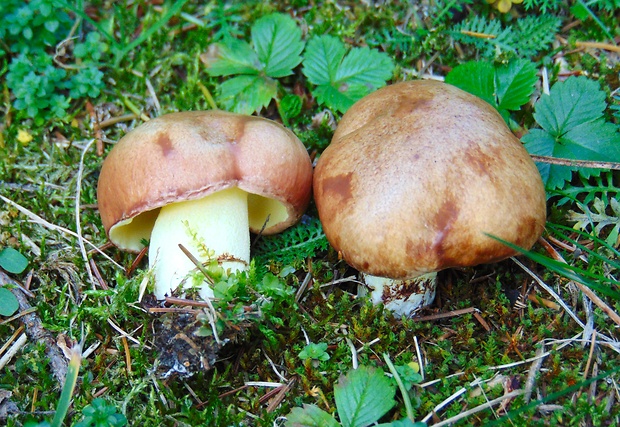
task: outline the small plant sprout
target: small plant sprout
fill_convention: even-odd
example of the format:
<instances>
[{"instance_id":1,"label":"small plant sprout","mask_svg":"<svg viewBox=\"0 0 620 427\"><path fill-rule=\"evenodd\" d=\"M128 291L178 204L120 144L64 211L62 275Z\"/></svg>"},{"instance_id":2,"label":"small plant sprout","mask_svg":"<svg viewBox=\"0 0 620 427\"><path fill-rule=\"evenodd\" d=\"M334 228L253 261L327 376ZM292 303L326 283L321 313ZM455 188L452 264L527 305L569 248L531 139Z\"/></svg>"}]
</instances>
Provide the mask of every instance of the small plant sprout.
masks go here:
<instances>
[{"instance_id":1,"label":"small plant sprout","mask_svg":"<svg viewBox=\"0 0 620 427\"><path fill-rule=\"evenodd\" d=\"M415 81L396 84L379 90L357 102L343 117L329 146L319 159L314 176L315 199L327 239L349 264L364 273L366 285L374 302L383 304L400 315L408 315L433 302L436 272L446 268L494 262L514 255L516 251L486 235L491 234L522 247L530 248L543 231L546 215L546 198L540 175L520 141L512 134L497 111L486 102L451 85L434 81Z\"/></svg>"},{"instance_id":2,"label":"small plant sprout","mask_svg":"<svg viewBox=\"0 0 620 427\"><path fill-rule=\"evenodd\" d=\"M311 360L319 362L320 361L326 361L331 358L327 352L327 343L308 343L304 348L299 354L299 358L303 360Z\"/></svg>"},{"instance_id":3,"label":"small plant sprout","mask_svg":"<svg viewBox=\"0 0 620 427\"><path fill-rule=\"evenodd\" d=\"M142 250L144 240L150 239L149 264L154 269L156 298L162 299L178 288L195 266L178 245L183 246L201 262L216 258L225 269L244 271L249 264L250 230L264 234L277 233L298 221L310 200L312 168L306 149L291 131L267 119L217 111L172 113L150 121L124 136L110 152L103 165L98 185L98 202L103 224L111 241L121 249L136 251ZM200 292L202 298L213 297L213 290L205 284Z\"/></svg>"}]
</instances>

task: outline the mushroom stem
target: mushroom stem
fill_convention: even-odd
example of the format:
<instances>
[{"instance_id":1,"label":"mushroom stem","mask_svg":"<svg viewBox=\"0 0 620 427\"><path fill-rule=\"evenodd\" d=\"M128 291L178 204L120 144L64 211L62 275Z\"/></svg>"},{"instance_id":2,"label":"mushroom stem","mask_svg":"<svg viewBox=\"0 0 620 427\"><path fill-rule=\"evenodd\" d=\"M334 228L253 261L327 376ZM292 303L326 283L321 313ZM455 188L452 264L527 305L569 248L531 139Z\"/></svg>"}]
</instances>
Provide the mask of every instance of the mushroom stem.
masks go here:
<instances>
[{"instance_id":1,"label":"mushroom stem","mask_svg":"<svg viewBox=\"0 0 620 427\"><path fill-rule=\"evenodd\" d=\"M162 207L152 231L149 250L149 266L154 270L155 280L155 295L157 299L162 299L178 288L185 278L195 267L191 260L179 248L180 243L191 252L201 263L213 259L221 259L220 265L226 270L234 271L247 270L250 257L250 241L248 219L248 200L246 192L237 188L222 190L200 199L176 203ZM213 296L213 290L205 283L200 290L200 296L205 299Z\"/></svg>"},{"instance_id":2,"label":"mushroom stem","mask_svg":"<svg viewBox=\"0 0 620 427\"><path fill-rule=\"evenodd\" d=\"M397 315L409 316L416 311L431 304L435 298L436 288L436 272L432 272L409 279L399 280L365 274L363 275L366 286L360 286L357 291L362 295L369 293L374 304L383 303L386 309L393 311Z\"/></svg>"}]
</instances>

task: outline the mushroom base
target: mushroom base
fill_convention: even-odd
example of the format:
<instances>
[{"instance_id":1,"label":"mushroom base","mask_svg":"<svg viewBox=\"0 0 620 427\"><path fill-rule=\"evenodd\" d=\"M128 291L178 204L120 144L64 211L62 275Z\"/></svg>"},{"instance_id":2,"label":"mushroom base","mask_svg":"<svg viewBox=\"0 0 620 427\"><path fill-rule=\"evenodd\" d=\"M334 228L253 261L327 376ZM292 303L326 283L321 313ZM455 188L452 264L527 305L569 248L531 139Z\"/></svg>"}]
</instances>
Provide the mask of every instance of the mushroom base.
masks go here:
<instances>
[{"instance_id":1,"label":"mushroom base","mask_svg":"<svg viewBox=\"0 0 620 427\"><path fill-rule=\"evenodd\" d=\"M237 188L231 188L214 193L201 199L176 203L163 207L160 211L151 234L149 250L149 266L153 269L155 278L155 295L157 299L164 299L166 295L170 296L196 267L180 248L180 243L201 262L218 259L222 267L233 272L247 269L250 257L250 240L248 220L248 194ZM200 289L200 296L204 299L213 297L213 290L205 283Z\"/></svg>"},{"instance_id":2,"label":"mushroom base","mask_svg":"<svg viewBox=\"0 0 620 427\"><path fill-rule=\"evenodd\" d=\"M358 291L360 295L369 294L374 304L383 303L386 308L398 315L405 316L409 316L418 310L431 304L435 298L436 290L436 273L429 273L414 278L402 280L398 280L364 274L362 275L367 286L359 286Z\"/></svg>"}]
</instances>

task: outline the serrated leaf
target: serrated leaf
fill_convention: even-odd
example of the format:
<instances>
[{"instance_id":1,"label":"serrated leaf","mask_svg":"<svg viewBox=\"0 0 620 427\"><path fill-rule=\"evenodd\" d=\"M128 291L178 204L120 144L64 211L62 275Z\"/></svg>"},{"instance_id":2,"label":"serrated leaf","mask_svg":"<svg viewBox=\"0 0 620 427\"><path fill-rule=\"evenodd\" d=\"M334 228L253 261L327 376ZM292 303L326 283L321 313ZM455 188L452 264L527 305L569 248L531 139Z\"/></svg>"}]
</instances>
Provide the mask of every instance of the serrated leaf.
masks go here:
<instances>
[{"instance_id":1,"label":"serrated leaf","mask_svg":"<svg viewBox=\"0 0 620 427\"><path fill-rule=\"evenodd\" d=\"M549 95L542 95L535 109L534 117L541 127L557 138L576 125L600 118L605 108L605 95L597 83L583 76L569 78L565 81L556 83L552 88Z\"/></svg>"},{"instance_id":2,"label":"serrated leaf","mask_svg":"<svg viewBox=\"0 0 620 427\"><path fill-rule=\"evenodd\" d=\"M251 114L267 106L278 91L275 81L268 77L248 75L241 75L232 78L221 84L219 100L222 106L227 110L242 114Z\"/></svg>"},{"instance_id":3,"label":"serrated leaf","mask_svg":"<svg viewBox=\"0 0 620 427\"><path fill-rule=\"evenodd\" d=\"M255 255L258 263L267 263L269 260L281 263L283 265L288 265L300 259L304 259L315 256L317 251L324 250L329 246L328 242L319 219L314 217L310 218L306 217L298 224L274 236L264 236L259 240L255 246Z\"/></svg>"},{"instance_id":4,"label":"serrated leaf","mask_svg":"<svg viewBox=\"0 0 620 427\"><path fill-rule=\"evenodd\" d=\"M311 404L304 404L303 408L294 407L287 416L286 427L340 427L340 424L328 413L319 408L315 405Z\"/></svg>"},{"instance_id":5,"label":"serrated leaf","mask_svg":"<svg viewBox=\"0 0 620 427\"><path fill-rule=\"evenodd\" d=\"M386 80L392 77L394 65L392 61L386 54L367 48L353 48L345 55L346 49L343 43L333 36L325 35L312 38L308 43L303 62L303 72L309 82L317 86L312 92L318 102L341 112L345 112L353 103L369 93L385 85Z\"/></svg>"},{"instance_id":6,"label":"serrated leaf","mask_svg":"<svg viewBox=\"0 0 620 427\"><path fill-rule=\"evenodd\" d=\"M394 406L395 385L379 370L371 367L360 366L360 368L349 371L346 376L342 376L334 388L334 396L340 421L344 427L365 427L377 421Z\"/></svg>"},{"instance_id":7,"label":"serrated leaf","mask_svg":"<svg viewBox=\"0 0 620 427\"><path fill-rule=\"evenodd\" d=\"M307 77L309 82L318 86L331 84L331 82L336 80L336 75L339 66L346 52L346 49L343 43L335 37L327 35L312 38L308 43L303 61L303 74Z\"/></svg>"},{"instance_id":8,"label":"serrated leaf","mask_svg":"<svg viewBox=\"0 0 620 427\"><path fill-rule=\"evenodd\" d=\"M470 61L455 67L446 77L446 82L454 85L481 98L491 104L504 116L508 115L507 110L517 110L523 105L527 103L534 90L534 85L537 79L534 64L527 60L514 60L504 66L495 67L488 62L480 61Z\"/></svg>"},{"instance_id":9,"label":"serrated leaf","mask_svg":"<svg viewBox=\"0 0 620 427\"><path fill-rule=\"evenodd\" d=\"M561 23L561 19L553 14L539 16L529 15L516 20L514 24L503 28L501 22L497 19L488 19L480 15L475 15L454 26L449 33L457 41L474 45L483 57L493 58L508 53L524 58L534 56L540 51L547 48L553 41ZM481 33L485 37L480 37Z\"/></svg>"},{"instance_id":10,"label":"serrated leaf","mask_svg":"<svg viewBox=\"0 0 620 427\"><path fill-rule=\"evenodd\" d=\"M365 47L351 49L344 58L336 73L336 81L342 83L353 85L366 85L370 91L374 90L385 85L385 81L391 78L394 66L390 58L385 54L376 50Z\"/></svg>"},{"instance_id":11,"label":"serrated leaf","mask_svg":"<svg viewBox=\"0 0 620 427\"><path fill-rule=\"evenodd\" d=\"M18 274L22 273L28 266L28 259L18 251L10 247L6 247L0 251L0 267L9 273Z\"/></svg>"},{"instance_id":12,"label":"serrated leaf","mask_svg":"<svg viewBox=\"0 0 620 427\"><path fill-rule=\"evenodd\" d=\"M596 161L603 161L620 158L620 136L615 125L605 122L602 114L606 107L605 94L600 89L597 83L584 77L571 77L565 81L556 83L552 88L549 95L543 95L536 105L534 117L543 130L531 130L522 139L528 151L532 154L544 155L562 158ZM600 170L555 165L539 164L539 169L548 189L562 188L567 180L571 179L572 171L578 171L583 176L587 177L600 174Z\"/></svg>"},{"instance_id":13,"label":"serrated leaf","mask_svg":"<svg viewBox=\"0 0 620 427\"><path fill-rule=\"evenodd\" d=\"M301 39L301 30L290 16L282 14L273 14L262 17L251 28L253 44L266 74L271 77L277 78L287 76L293 73L293 69L301 62L301 53L304 47L304 43Z\"/></svg>"},{"instance_id":14,"label":"serrated leaf","mask_svg":"<svg viewBox=\"0 0 620 427\"><path fill-rule=\"evenodd\" d=\"M477 96L486 101L490 104L496 107L494 82L495 76L495 69L490 63L481 61L469 61L456 67L449 72L444 81Z\"/></svg>"},{"instance_id":15,"label":"serrated leaf","mask_svg":"<svg viewBox=\"0 0 620 427\"><path fill-rule=\"evenodd\" d=\"M339 87L335 87L330 85L325 85L317 86L313 91L313 95L316 97L319 104L324 104L333 109L341 112L345 112L357 101L369 93L367 87L360 85L348 85L344 84Z\"/></svg>"},{"instance_id":16,"label":"serrated leaf","mask_svg":"<svg viewBox=\"0 0 620 427\"><path fill-rule=\"evenodd\" d=\"M500 66L495 69L495 91L499 109L512 110L518 110L520 107L528 102L534 90L534 86L537 80L537 70L532 62L524 59L510 61L506 66Z\"/></svg>"},{"instance_id":17,"label":"serrated leaf","mask_svg":"<svg viewBox=\"0 0 620 427\"><path fill-rule=\"evenodd\" d=\"M256 75L262 70L262 66L258 56L248 43L244 41L231 38L227 38L224 42L214 44L210 46L206 54L201 55L202 62L206 65L209 75L214 76L225 76L237 74L247 74Z\"/></svg>"},{"instance_id":18,"label":"serrated leaf","mask_svg":"<svg viewBox=\"0 0 620 427\"><path fill-rule=\"evenodd\" d=\"M19 303L17 299L10 290L0 286L0 316L10 316L14 314L19 308Z\"/></svg>"}]
</instances>

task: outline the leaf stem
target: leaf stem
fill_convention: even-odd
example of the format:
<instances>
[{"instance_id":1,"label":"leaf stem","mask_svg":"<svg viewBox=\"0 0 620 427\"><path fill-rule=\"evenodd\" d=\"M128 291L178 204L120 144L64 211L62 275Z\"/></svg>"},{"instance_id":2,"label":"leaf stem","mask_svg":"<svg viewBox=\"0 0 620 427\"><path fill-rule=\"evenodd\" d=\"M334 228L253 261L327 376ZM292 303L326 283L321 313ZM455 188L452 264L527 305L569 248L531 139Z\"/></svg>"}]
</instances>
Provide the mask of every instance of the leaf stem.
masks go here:
<instances>
[{"instance_id":1,"label":"leaf stem","mask_svg":"<svg viewBox=\"0 0 620 427\"><path fill-rule=\"evenodd\" d=\"M397 383L402 395L406 410L408 419L413 423L415 423L415 419L412 405L409 396L408 391L404 385L395 367L391 361L388 354L384 352L383 356L386 363L389 369Z\"/></svg>"}]
</instances>

